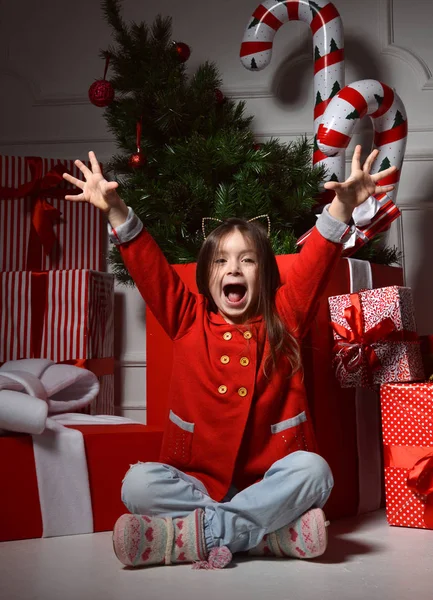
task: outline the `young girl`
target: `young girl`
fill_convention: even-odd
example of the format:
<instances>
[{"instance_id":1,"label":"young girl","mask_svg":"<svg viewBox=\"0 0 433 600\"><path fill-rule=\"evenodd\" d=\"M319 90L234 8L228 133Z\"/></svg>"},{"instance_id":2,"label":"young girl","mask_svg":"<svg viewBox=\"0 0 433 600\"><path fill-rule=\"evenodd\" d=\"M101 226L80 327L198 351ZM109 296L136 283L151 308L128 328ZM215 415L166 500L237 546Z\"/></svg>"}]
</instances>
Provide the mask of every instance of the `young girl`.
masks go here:
<instances>
[{"instance_id":1,"label":"young girl","mask_svg":"<svg viewBox=\"0 0 433 600\"><path fill-rule=\"evenodd\" d=\"M93 151L89 153L92 170L76 160L85 178L83 182L65 173L63 177L83 191L65 199L91 202L108 216L111 241L119 245L123 260L148 306L172 340L174 351L169 415L159 463L139 463L132 466L123 480L122 500L130 512L119 519L113 533L114 550L121 563L132 566L193 561L208 569L226 565L233 552L247 551L251 554L311 558L321 555L327 547L326 523L322 509L333 487L332 473L324 459L314 452L315 444L308 411L300 358L300 343L314 318L316 304L341 254L342 244L351 233L351 212L371 195L392 190L393 186L376 186L376 182L394 172L395 166L373 175L369 174L378 151L373 151L361 168L361 146L355 148L351 174L345 183L327 182L324 187L335 191L335 198L322 212L315 227L282 283L266 230L255 220L230 219L217 226L205 240L197 261L198 294L191 292L178 276L133 211L125 205L115 190L119 184L104 179Z\"/></svg>"}]
</instances>

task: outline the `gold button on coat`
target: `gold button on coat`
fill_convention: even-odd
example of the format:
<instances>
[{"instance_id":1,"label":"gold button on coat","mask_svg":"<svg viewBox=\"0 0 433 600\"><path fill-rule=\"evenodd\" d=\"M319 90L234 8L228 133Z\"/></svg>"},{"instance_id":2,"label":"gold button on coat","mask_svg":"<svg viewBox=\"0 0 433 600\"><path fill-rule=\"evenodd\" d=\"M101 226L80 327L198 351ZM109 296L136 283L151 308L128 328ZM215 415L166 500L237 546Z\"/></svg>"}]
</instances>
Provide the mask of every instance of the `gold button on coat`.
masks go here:
<instances>
[{"instance_id":1,"label":"gold button on coat","mask_svg":"<svg viewBox=\"0 0 433 600\"><path fill-rule=\"evenodd\" d=\"M245 331L243 335L245 339L251 339L252 337L252 333L249 331Z\"/></svg>"},{"instance_id":2,"label":"gold button on coat","mask_svg":"<svg viewBox=\"0 0 433 600\"><path fill-rule=\"evenodd\" d=\"M223 336L224 340L231 340L232 336L233 335L229 332L225 332Z\"/></svg>"},{"instance_id":3,"label":"gold button on coat","mask_svg":"<svg viewBox=\"0 0 433 600\"><path fill-rule=\"evenodd\" d=\"M243 366L248 366L250 361L249 360L247 357L242 357L240 360L240 364Z\"/></svg>"},{"instance_id":4,"label":"gold button on coat","mask_svg":"<svg viewBox=\"0 0 433 600\"><path fill-rule=\"evenodd\" d=\"M220 387L219 385L218 392L221 394L225 394L227 391L227 386L223 385L221 385Z\"/></svg>"},{"instance_id":5,"label":"gold button on coat","mask_svg":"<svg viewBox=\"0 0 433 600\"><path fill-rule=\"evenodd\" d=\"M230 359L229 356L225 355L222 355L220 359L221 363L225 364L229 363Z\"/></svg>"},{"instance_id":6,"label":"gold button on coat","mask_svg":"<svg viewBox=\"0 0 433 600\"><path fill-rule=\"evenodd\" d=\"M242 397L246 396L247 394L247 389L244 387L240 387L238 390L238 395Z\"/></svg>"}]
</instances>

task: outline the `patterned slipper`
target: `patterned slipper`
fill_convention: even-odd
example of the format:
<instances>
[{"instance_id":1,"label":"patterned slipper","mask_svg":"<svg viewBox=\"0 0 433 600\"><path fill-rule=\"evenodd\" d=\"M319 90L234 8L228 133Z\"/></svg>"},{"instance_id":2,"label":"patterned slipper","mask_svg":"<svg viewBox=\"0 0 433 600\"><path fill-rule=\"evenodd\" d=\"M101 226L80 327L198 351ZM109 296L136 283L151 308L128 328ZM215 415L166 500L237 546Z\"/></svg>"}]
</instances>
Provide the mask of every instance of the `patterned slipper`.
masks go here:
<instances>
[{"instance_id":1,"label":"patterned slipper","mask_svg":"<svg viewBox=\"0 0 433 600\"><path fill-rule=\"evenodd\" d=\"M226 547L214 548L207 552L204 534L204 510L197 509L185 518L153 517L144 515L128 514L122 515L115 524L113 532L113 543L114 551L119 561L128 566L168 565L174 563L194 563L194 568L209 569L224 568L231 560L231 553Z\"/></svg>"},{"instance_id":2,"label":"patterned slipper","mask_svg":"<svg viewBox=\"0 0 433 600\"><path fill-rule=\"evenodd\" d=\"M294 557L304 559L309 559L317 557L321 555L325 552L327 545L327 527L330 521L327 521L323 512L320 508L315 508L306 512L302 516L292 523L274 532L265 535L259 545L248 552L249 555L260 556Z\"/></svg>"}]
</instances>

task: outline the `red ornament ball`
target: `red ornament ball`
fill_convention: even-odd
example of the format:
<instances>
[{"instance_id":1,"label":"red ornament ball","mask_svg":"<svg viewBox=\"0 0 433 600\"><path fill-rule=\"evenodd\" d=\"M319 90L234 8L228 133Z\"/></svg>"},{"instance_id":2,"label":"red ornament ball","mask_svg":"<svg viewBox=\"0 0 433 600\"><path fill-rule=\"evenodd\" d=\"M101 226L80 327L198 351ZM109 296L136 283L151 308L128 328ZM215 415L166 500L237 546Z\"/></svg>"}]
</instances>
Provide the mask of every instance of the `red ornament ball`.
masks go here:
<instances>
[{"instance_id":1,"label":"red ornament ball","mask_svg":"<svg viewBox=\"0 0 433 600\"><path fill-rule=\"evenodd\" d=\"M254 143L253 145L253 149L256 151L258 151L262 148L263 144L258 143Z\"/></svg>"},{"instance_id":2,"label":"red ornament ball","mask_svg":"<svg viewBox=\"0 0 433 600\"><path fill-rule=\"evenodd\" d=\"M221 105L222 104L224 103L225 99L225 97L223 93L219 89L215 89L215 97L217 104Z\"/></svg>"},{"instance_id":3,"label":"red ornament ball","mask_svg":"<svg viewBox=\"0 0 433 600\"><path fill-rule=\"evenodd\" d=\"M137 151L137 153L135 153L130 157L128 162L130 167L135 169L138 168L142 167L147 163L147 159L145 155L140 151Z\"/></svg>"},{"instance_id":4,"label":"red ornament ball","mask_svg":"<svg viewBox=\"0 0 433 600\"><path fill-rule=\"evenodd\" d=\"M187 44L180 42L176 42L175 44L175 48L179 58L180 58L181 62L185 62L189 59L191 52L190 48Z\"/></svg>"},{"instance_id":5,"label":"red ornament ball","mask_svg":"<svg viewBox=\"0 0 433 600\"><path fill-rule=\"evenodd\" d=\"M102 79L94 82L90 87L88 93L91 103L98 107L105 107L109 105L113 101L115 93L112 85L108 80Z\"/></svg>"}]
</instances>

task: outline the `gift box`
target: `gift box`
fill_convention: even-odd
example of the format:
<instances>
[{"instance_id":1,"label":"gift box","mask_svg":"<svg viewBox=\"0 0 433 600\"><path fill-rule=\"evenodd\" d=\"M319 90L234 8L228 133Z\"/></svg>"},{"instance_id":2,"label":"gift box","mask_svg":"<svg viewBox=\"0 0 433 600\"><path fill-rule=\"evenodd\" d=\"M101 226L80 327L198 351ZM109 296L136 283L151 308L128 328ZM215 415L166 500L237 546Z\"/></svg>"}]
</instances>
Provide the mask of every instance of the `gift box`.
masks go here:
<instances>
[{"instance_id":1,"label":"gift box","mask_svg":"<svg viewBox=\"0 0 433 600\"><path fill-rule=\"evenodd\" d=\"M122 481L131 464L158 460L163 434L160 429L138 424L86 425L70 427L83 435L90 493L92 519L93 523L91 530L96 532L101 531L112 530L117 519L127 511L121 500L121 487ZM41 537L45 529L50 529L50 514L46 514L46 522L43 521L34 452L34 436L22 434L0 436L0 479L7 487L6 493L0 494L0 541L14 540ZM63 526L63 534L76 533L76 525L72 520ZM58 485L58 498L62 497L62 479L58 478L54 483Z\"/></svg>"},{"instance_id":2,"label":"gift box","mask_svg":"<svg viewBox=\"0 0 433 600\"><path fill-rule=\"evenodd\" d=\"M416 323L411 289L406 287L391 286L362 292L329 297L329 306L335 342L334 351L334 361L336 377L342 387L365 387L395 381L414 381L424 379L424 373L418 336L416 332Z\"/></svg>"},{"instance_id":3,"label":"gift box","mask_svg":"<svg viewBox=\"0 0 433 600\"><path fill-rule=\"evenodd\" d=\"M114 362L114 280L113 275L89 270L57 270L42 272L16 271L0 273L0 363L23 358L47 358L59 363L65 362L89 369L99 377L101 386L99 395L88 409L93 414L114 414L114 388L113 384Z\"/></svg>"},{"instance_id":4,"label":"gift box","mask_svg":"<svg viewBox=\"0 0 433 600\"><path fill-rule=\"evenodd\" d=\"M91 204L84 202L64 201L65 194L76 194L79 189L62 179L62 173L68 172L75 177L83 179L82 173L71 160L44 159L35 157L0 156L0 252L0 271L27 271L65 269L89 269L100 271L105 270L105 259L104 254L106 229L102 213Z\"/></svg>"},{"instance_id":5,"label":"gift box","mask_svg":"<svg viewBox=\"0 0 433 600\"><path fill-rule=\"evenodd\" d=\"M334 487L326 506L326 513L329 518L340 518L374 510L384 505L380 428L380 406L378 394L364 398L371 391L365 388L362 393L354 388L342 389L335 377L332 365L333 336L329 323L328 297L347 293L352 290L356 282L352 274L352 264L361 263L370 271L373 287L403 285L403 273L401 268L370 264L363 261L340 259L319 301L315 319L302 347L306 391L320 454L328 461L334 475ZM168 414L169 383L172 366L172 343L151 312L146 310L146 323L147 391L146 396L148 422L164 428ZM196 291L195 276L195 264L174 266L181 279L192 289ZM276 256L282 278L297 255Z\"/></svg>"},{"instance_id":6,"label":"gift box","mask_svg":"<svg viewBox=\"0 0 433 600\"><path fill-rule=\"evenodd\" d=\"M386 502L386 514L389 525L433 529L433 383L429 382L407 384L403 383L389 383L381 387L381 403L384 455Z\"/></svg>"}]
</instances>

